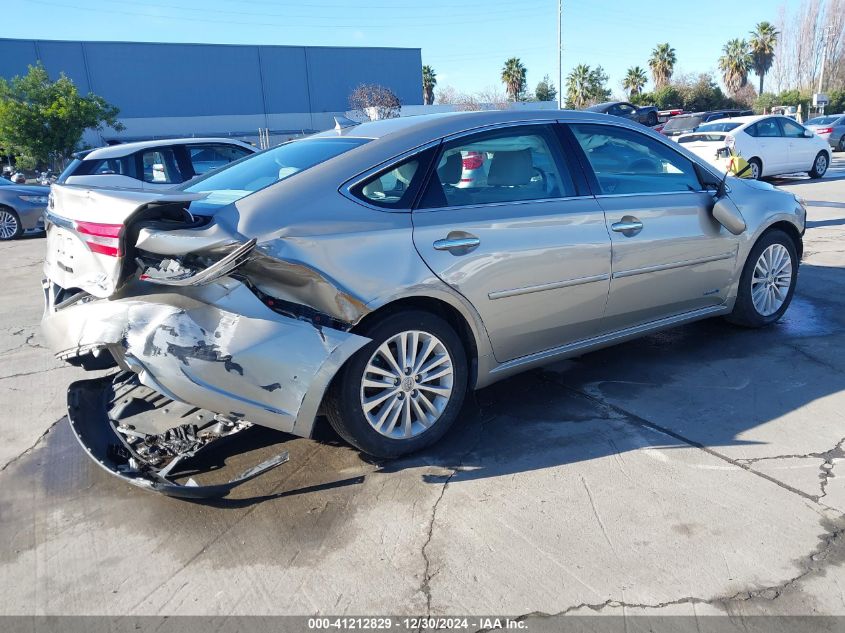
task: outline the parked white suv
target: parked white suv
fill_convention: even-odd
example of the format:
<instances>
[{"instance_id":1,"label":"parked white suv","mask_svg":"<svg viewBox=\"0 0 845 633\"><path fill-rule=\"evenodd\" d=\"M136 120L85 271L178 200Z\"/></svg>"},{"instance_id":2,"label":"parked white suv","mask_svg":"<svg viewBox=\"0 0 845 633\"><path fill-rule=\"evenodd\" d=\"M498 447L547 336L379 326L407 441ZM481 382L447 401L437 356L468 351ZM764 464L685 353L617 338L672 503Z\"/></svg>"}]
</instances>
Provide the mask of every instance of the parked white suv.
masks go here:
<instances>
[{"instance_id":1,"label":"parked white suv","mask_svg":"<svg viewBox=\"0 0 845 633\"><path fill-rule=\"evenodd\" d=\"M701 125L694 133L682 135L677 140L683 146L721 170L725 171L731 151L740 155L751 164L751 176L756 179L766 176L804 172L815 178L821 178L826 172L831 162L831 149L827 141L788 117L776 115L739 117Z\"/></svg>"},{"instance_id":2,"label":"parked white suv","mask_svg":"<svg viewBox=\"0 0 845 633\"><path fill-rule=\"evenodd\" d=\"M186 181L256 152L256 148L244 142L225 138L185 138L126 143L80 152L74 155L74 159L60 176L57 182L69 184L82 184L106 187L153 189L165 189Z\"/></svg>"}]
</instances>

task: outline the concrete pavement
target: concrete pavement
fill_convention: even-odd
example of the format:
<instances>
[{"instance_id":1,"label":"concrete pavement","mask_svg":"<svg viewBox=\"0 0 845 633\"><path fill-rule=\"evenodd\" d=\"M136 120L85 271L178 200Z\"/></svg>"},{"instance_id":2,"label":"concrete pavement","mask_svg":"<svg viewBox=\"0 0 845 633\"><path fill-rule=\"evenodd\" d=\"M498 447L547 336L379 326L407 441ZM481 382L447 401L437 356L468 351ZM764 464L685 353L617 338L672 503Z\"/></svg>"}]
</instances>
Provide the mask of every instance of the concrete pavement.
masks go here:
<instances>
[{"instance_id":1,"label":"concrete pavement","mask_svg":"<svg viewBox=\"0 0 845 633\"><path fill-rule=\"evenodd\" d=\"M250 483L231 499L201 505L145 493L104 474L80 451L63 419L65 387L84 372L59 366L39 344L41 238L0 245L5 274L0 307L0 566L1 614L530 614L537 623L561 613L608 613L845 615L845 516L845 478L841 474L845 440L845 160L838 157L826 180L782 179L775 183L802 195L809 204L809 225L796 298L782 323L765 330L747 331L716 321L693 324L516 377L478 393L466 407L462 421L435 449L391 463L372 463L342 443L324 423L315 440L294 439L259 429L239 441L251 452L219 461L236 470L285 447L292 454L290 463Z\"/></svg>"}]
</instances>

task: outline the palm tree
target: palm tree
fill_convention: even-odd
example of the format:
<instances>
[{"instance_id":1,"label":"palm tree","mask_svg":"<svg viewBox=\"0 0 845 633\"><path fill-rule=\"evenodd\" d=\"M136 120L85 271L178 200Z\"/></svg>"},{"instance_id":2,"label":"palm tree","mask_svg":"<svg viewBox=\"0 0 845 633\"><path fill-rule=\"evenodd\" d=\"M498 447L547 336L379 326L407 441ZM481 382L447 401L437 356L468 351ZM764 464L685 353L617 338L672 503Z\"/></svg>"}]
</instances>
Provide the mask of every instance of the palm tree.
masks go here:
<instances>
[{"instance_id":1,"label":"palm tree","mask_svg":"<svg viewBox=\"0 0 845 633\"><path fill-rule=\"evenodd\" d=\"M677 59L675 49L670 46L669 43L662 43L655 47L649 60L649 64L652 74L655 90L658 90L666 85L669 81L672 75Z\"/></svg>"},{"instance_id":2,"label":"palm tree","mask_svg":"<svg viewBox=\"0 0 845 633\"><path fill-rule=\"evenodd\" d=\"M763 94L764 77L772 66L775 53L775 48L778 40L779 32L771 23L764 21L757 24L754 31L751 32L750 47L754 72L759 76L759 94Z\"/></svg>"},{"instance_id":3,"label":"palm tree","mask_svg":"<svg viewBox=\"0 0 845 633\"><path fill-rule=\"evenodd\" d=\"M623 87L629 94L629 98L630 98L641 93L647 81L647 76L645 70L638 66L635 66L628 69L625 79L623 81Z\"/></svg>"},{"instance_id":4,"label":"palm tree","mask_svg":"<svg viewBox=\"0 0 845 633\"><path fill-rule=\"evenodd\" d=\"M422 81L424 104L427 105L432 105L434 101L434 88L437 84L436 73L432 67L428 65L424 65L422 68Z\"/></svg>"},{"instance_id":5,"label":"palm tree","mask_svg":"<svg viewBox=\"0 0 845 633\"><path fill-rule=\"evenodd\" d=\"M501 80L505 85L507 93L512 101L517 101L525 89L526 75L526 68L521 62L519 58L514 57L507 60L504 65L501 74Z\"/></svg>"},{"instance_id":6,"label":"palm tree","mask_svg":"<svg viewBox=\"0 0 845 633\"><path fill-rule=\"evenodd\" d=\"M723 48L723 53L718 62L725 85L730 92L734 94L747 84L748 74L753 64L752 54L746 41L738 39L731 39Z\"/></svg>"},{"instance_id":7,"label":"palm tree","mask_svg":"<svg viewBox=\"0 0 845 633\"><path fill-rule=\"evenodd\" d=\"M577 109L583 108L590 99L591 87L591 70L589 66L584 64L579 64L570 73L567 77L567 98L568 104Z\"/></svg>"}]
</instances>

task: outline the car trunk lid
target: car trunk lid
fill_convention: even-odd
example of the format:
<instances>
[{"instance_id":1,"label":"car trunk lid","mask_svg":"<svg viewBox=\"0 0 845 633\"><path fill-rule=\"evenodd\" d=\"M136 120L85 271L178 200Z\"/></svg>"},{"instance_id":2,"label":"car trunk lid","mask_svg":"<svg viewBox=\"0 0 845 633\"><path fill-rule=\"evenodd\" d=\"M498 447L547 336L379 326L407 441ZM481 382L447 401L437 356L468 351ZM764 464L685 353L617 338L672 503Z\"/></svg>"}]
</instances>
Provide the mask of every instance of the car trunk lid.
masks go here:
<instances>
[{"instance_id":1,"label":"car trunk lid","mask_svg":"<svg viewBox=\"0 0 845 633\"><path fill-rule=\"evenodd\" d=\"M190 202L204 198L208 194L176 192L172 193L135 190L116 190L66 185L53 185L47 215L47 248L44 271L46 278L63 289L79 289L99 298L111 296L119 286L126 262L128 250L135 244L127 244L127 233L135 219L157 214L144 212L153 208L162 214L180 212L187 218L192 217L186 210Z\"/></svg>"}]
</instances>

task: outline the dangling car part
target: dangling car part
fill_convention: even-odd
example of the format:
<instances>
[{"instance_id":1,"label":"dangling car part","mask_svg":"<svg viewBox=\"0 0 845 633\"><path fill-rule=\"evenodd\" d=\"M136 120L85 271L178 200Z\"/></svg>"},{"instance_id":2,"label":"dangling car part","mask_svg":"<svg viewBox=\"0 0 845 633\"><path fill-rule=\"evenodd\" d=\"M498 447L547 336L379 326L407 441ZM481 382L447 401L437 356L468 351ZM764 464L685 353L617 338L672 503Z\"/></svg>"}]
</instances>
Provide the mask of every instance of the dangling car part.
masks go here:
<instances>
[{"instance_id":1,"label":"dangling car part","mask_svg":"<svg viewBox=\"0 0 845 633\"><path fill-rule=\"evenodd\" d=\"M68 391L68 417L73 433L86 452L105 470L133 485L177 497L198 499L225 496L238 486L288 461L289 457L286 451L260 463L227 482L201 486L191 477L182 485L173 479L207 448L251 427L250 423L225 417L171 400L140 384L136 375L125 373L72 383ZM162 418L166 427L177 419L183 423L178 426L161 431Z\"/></svg>"},{"instance_id":2,"label":"dangling car part","mask_svg":"<svg viewBox=\"0 0 845 633\"><path fill-rule=\"evenodd\" d=\"M165 193L53 185L49 207L43 335L56 356L87 368L111 364L121 370L117 378L73 385L69 414L78 436L94 458L114 474L168 494L198 494L197 486L174 487L186 462L252 424L310 438L319 411L343 439L369 455L389 459L438 442L458 418L467 388L480 388L522 371L683 323L722 315L751 328L776 322L788 308L797 280L806 212L800 200L765 183L726 178L686 148L636 124L592 112L465 112L384 120L334 129L261 152ZM479 177L464 183L467 156ZM279 458L244 474L250 477L278 463ZM772 264L763 279L756 264L762 259Z\"/></svg>"}]
</instances>

